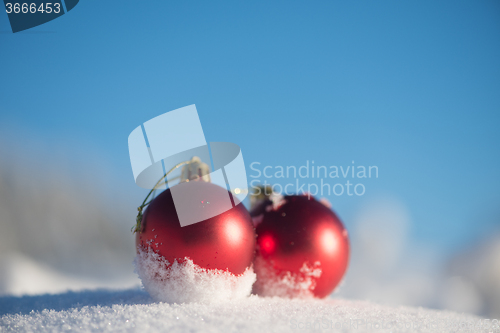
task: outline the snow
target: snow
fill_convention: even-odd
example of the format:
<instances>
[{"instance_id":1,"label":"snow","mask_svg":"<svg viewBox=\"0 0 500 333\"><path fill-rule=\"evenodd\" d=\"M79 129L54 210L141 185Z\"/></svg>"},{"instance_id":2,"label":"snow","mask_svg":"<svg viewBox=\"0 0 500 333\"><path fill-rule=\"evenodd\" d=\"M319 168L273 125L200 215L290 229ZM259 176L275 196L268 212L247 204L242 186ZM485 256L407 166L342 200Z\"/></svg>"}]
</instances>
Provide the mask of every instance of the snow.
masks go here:
<instances>
[{"instance_id":1,"label":"snow","mask_svg":"<svg viewBox=\"0 0 500 333\"><path fill-rule=\"evenodd\" d=\"M8 256L0 256L0 296L7 295L11 296L38 295L46 293L58 293L65 292L69 290L76 291L100 288L117 289L123 289L137 286L140 282L137 277L130 274L123 274L120 278L114 277L108 279L101 277L97 278L83 275L70 274L54 269L48 265L36 261L26 256L19 253L15 253Z\"/></svg>"},{"instance_id":2,"label":"snow","mask_svg":"<svg viewBox=\"0 0 500 333\"><path fill-rule=\"evenodd\" d=\"M315 286L315 279L320 277L322 273L319 262L316 262L314 266L304 262L303 266L300 270L301 274L295 274L290 272L278 273L274 267L268 262L258 255L254 262L254 268L260 278L255 283L253 287L256 294L264 296L276 296L293 298L296 297L305 299L314 297L312 292Z\"/></svg>"},{"instance_id":3,"label":"snow","mask_svg":"<svg viewBox=\"0 0 500 333\"><path fill-rule=\"evenodd\" d=\"M159 301L185 303L191 302L214 303L223 301L240 299L250 295L253 285L256 279L256 275L251 267L247 269L244 273L238 276L226 271L215 269L206 270L193 263L193 261L187 258L181 262L175 261L171 264L161 256L151 250L148 251L141 249L137 255L134 263L139 276L145 289L152 298Z\"/></svg>"},{"instance_id":4,"label":"snow","mask_svg":"<svg viewBox=\"0 0 500 333\"><path fill-rule=\"evenodd\" d=\"M121 179L106 176L98 180L86 179L86 175L114 175L115 169L89 171L96 163L84 164L84 172L75 174L78 168L64 169L64 163L43 164L43 161L63 161L48 150L16 147L11 152L30 151L24 155L7 154L0 143L3 159L0 168L0 287L0 332L65 332L69 331L92 332L110 331L163 332L314 332L500 332L498 328L487 329L488 323L462 312L476 312L492 319L500 317L500 235L480 241L475 248L466 249L451 262L435 257L439 252L426 244L413 244L408 234L412 224L410 211L399 200L363 204L351 222L352 256L349 270L336 297L323 300L250 297L207 304L199 302L173 304L157 302L139 287L141 282L133 272L132 261L136 253L133 236L129 231L136 213L136 205L143 197L128 198L133 191L117 191L115 185ZM452 309L459 312L433 310L416 306ZM475 324L482 323L483 329L469 328L471 322ZM398 322L396 329L387 329L387 325ZM356 301L346 299L370 299L376 302ZM89 156L86 160L95 162L99 157ZM39 147L34 140L28 146ZM402 308L396 304L414 305ZM31 167L36 159L38 168Z\"/></svg>"},{"instance_id":5,"label":"snow","mask_svg":"<svg viewBox=\"0 0 500 333\"><path fill-rule=\"evenodd\" d=\"M353 301L342 299L296 299L259 297L254 295L243 299L211 304L193 302L181 304L156 302L145 292L139 289L129 289L118 291L102 290L98 291L72 292L56 295L13 297L0 297L0 332L34 332L91 332L114 331L139 332L288 332L299 331L318 332L322 331L339 332L477 332L500 332L499 328L487 329L492 324L481 321L478 317L446 311L442 311L410 307L392 307L379 305L365 301Z\"/></svg>"}]
</instances>

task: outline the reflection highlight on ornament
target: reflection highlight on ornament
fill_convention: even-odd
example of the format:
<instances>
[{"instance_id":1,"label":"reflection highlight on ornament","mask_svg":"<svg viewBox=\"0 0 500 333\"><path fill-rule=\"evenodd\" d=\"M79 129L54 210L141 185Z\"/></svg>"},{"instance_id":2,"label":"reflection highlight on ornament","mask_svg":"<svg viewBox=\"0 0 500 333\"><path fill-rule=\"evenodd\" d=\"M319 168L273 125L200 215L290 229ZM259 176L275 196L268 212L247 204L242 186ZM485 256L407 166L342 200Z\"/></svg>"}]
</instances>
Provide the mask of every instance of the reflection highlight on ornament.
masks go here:
<instances>
[{"instance_id":1,"label":"reflection highlight on ornament","mask_svg":"<svg viewBox=\"0 0 500 333\"><path fill-rule=\"evenodd\" d=\"M226 234L229 241L234 244L238 244L241 240L242 232L241 228L236 224L238 223L228 223L225 228Z\"/></svg>"},{"instance_id":2,"label":"reflection highlight on ornament","mask_svg":"<svg viewBox=\"0 0 500 333\"><path fill-rule=\"evenodd\" d=\"M276 245L275 239L270 235L263 235L260 241L260 250L268 254L274 252Z\"/></svg>"},{"instance_id":3,"label":"reflection highlight on ornament","mask_svg":"<svg viewBox=\"0 0 500 333\"><path fill-rule=\"evenodd\" d=\"M323 249L327 252L332 254L336 251L338 244L338 242L334 233L332 230L327 229L322 232L321 238L321 242Z\"/></svg>"}]
</instances>

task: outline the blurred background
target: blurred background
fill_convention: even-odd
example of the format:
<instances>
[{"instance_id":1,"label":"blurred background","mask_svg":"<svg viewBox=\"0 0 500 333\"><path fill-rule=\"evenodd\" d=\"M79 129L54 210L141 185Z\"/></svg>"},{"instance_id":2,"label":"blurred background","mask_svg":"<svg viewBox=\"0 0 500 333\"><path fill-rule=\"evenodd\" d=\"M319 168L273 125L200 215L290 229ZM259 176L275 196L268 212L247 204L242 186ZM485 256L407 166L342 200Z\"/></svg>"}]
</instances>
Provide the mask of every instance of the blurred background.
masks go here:
<instances>
[{"instance_id":1,"label":"blurred background","mask_svg":"<svg viewBox=\"0 0 500 333\"><path fill-rule=\"evenodd\" d=\"M241 147L248 172L252 161L267 165L300 166L313 159L316 165L377 165L380 177L367 180L364 196L326 196L351 233L352 254L349 272L334 297L372 300L384 304L422 306L474 313L491 318L500 318L500 27L500 1L439 1L265 2L108 2L83 0L70 13L44 25L17 34L11 32L6 13L0 14L0 295L42 294L93 288L128 288L140 283L133 272L134 242L131 231L137 208L147 192L134 184L127 147L128 134L139 124L165 112L191 104L197 106L207 140L235 142Z\"/></svg>"}]
</instances>

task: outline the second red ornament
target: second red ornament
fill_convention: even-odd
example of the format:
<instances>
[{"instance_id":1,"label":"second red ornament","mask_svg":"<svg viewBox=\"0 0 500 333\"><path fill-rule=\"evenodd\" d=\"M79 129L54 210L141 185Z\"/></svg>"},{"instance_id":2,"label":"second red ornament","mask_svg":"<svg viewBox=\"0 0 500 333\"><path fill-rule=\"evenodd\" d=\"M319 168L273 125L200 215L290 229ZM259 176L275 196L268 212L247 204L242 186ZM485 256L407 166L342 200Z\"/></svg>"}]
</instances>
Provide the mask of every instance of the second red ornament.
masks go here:
<instances>
[{"instance_id":1,"label":"second red ornament","mask_svg":"<svg viewBox=\"0 0 500 333\"><path fill-rule=\"evenodd\" d=\"M281 197L274 194L254 206L251 212L256 228L257 238L257 253L254 265L257 280L254 286L254 293L264 296L304 297L314 296L320 298L328 296L340 282L347 268L349 256L349 243L347 231L338 217L329 207L309 195L296 195Z\"/></svg>"}]
</instances>

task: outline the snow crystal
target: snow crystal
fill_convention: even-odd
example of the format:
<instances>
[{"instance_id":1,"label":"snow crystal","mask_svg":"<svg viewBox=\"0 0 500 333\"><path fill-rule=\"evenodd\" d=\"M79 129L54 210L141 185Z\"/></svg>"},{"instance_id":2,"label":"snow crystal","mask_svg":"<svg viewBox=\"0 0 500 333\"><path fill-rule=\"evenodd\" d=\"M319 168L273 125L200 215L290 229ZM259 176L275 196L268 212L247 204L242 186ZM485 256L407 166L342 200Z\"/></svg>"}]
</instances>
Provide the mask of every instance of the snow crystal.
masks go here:
<instances>
[{"instance_id":1,"label":"snow crystal","mask_svg":"<svg viewBox=\"0 0 500 333\"><path fill-rule=\"evenodd\" d=\"M321 203L326 207L330 209L332 209L332 205L330 201L326 198L322 197L319 201Z\"/></svg>"},{"instance_id":2,"label":"snow crystal","mask_svg":"<svg viewBox=\"0 0 500 333\"><path fill-rule=\"evenodd\" d=\"M256 276L251 267L246 270L243 274L237 276L227 271L215 269L206 270L193 263L193 261L187 258L181 262L175 261L171 264L158 254L152 251L140 250L135 259L136 272L141 280L145 290L156 300L171 303L205 302L214 303L224 301L244 298L251 293L253 283L255 282Z\"/></svg>"},{"instance_id":3,"label":"snow crystal","mask_svg":"<svg viewBox=\"0 0 500 333\"><path fill-rule=\"evenodd\" d=\"M296 297L303 298L310 298L314 297L312 292L316 285L316 278L320 277L322 272L319 261L311 265L305 262L300 270L301 274L294 274L288 271L280 272L273 267L272 264L265 260L260 256L257 256L254 263L254 267L258 278L254 286L254 292L259 295L264 296Z\"/></svg>"},{"instance_id":4,"label":"snow crystal","mask_svg":"<svg viewBox=\"0 0 500 333\"><path fill-rule=\"evenodd\" d=\"M0 297L0 332L99 332L108 331L131 332L276 332L425 332L433 333L454 332L499 332L498 323L487 322L478 317L446 311L440 311L421 308L384 306L364 301L352 301L341 299L289 299L275 297L271 298L252 296L241 299L212 304L198 303L172 304L155 302L144 292L138 289L119 291L91 291L56 295L13 297Z\"/></svg>"},{"instance_id":5,"label":"snow crystal","mask_svg":"<svg viewBox=\"0 0 500 333\"><path fill-rule=\"evenodd\" d=\"M283 195L274 192L270 195L269 199L272 203L272 210L276 211L287 202Z\"/></svg>"}]
</instances>

